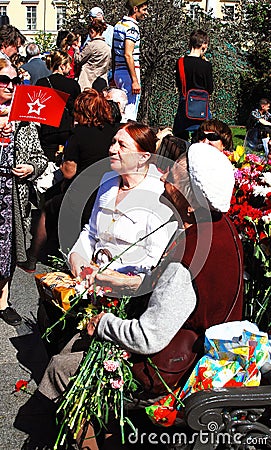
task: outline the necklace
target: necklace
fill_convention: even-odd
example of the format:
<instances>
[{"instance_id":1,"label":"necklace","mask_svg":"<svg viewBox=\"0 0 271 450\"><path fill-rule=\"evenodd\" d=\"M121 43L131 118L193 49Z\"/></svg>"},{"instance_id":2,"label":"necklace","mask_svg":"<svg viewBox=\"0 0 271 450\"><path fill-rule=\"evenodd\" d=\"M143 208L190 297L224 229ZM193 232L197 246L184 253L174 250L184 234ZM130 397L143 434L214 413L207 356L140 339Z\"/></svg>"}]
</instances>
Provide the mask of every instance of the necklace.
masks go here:
<instances>
[{"instance_id":1,"label":"necklace","mask_svg":"<svg viewBox=\"0 0 271 450\"><path fill-rule=\"evenodd\" d=\"M113 223L117 221L120 217L121 215L119 211L118 210L114 210L113 212L112 210L112 217L111 222L113 222Z\"/></svg>"}]
</instances>

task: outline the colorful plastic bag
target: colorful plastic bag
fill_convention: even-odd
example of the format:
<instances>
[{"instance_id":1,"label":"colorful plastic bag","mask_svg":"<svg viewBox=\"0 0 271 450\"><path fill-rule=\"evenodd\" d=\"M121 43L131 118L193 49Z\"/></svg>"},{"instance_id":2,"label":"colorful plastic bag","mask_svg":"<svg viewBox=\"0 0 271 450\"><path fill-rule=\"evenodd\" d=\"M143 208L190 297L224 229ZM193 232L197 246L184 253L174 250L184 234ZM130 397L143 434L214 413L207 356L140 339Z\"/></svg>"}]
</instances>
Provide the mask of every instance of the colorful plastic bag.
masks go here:
<instances>
[{"instance_id":1,"label":"colorful plastic bag","mask_svg":"<svg viewBox=\"0 0 271 450\"><path fill-rule=\"evenodd\" d=\"M205 339L205 350L206 354L199 360L182 390L181 388L174 391L174 395L180 399L200 390L221 387L259 386L261 375L260 369L265 362L269 361L269 353L270 349L267 333L260 332L257 326L247 321L231 322L214 326L206 330ZM167 420L167 405L170 409L170 416L174 417L174 409L180 409L177 400L168 403L168 399L173 397L170 394L145 410L153 422L166 426L173 425L172 420Z\"/></svg>"}]
</instances>

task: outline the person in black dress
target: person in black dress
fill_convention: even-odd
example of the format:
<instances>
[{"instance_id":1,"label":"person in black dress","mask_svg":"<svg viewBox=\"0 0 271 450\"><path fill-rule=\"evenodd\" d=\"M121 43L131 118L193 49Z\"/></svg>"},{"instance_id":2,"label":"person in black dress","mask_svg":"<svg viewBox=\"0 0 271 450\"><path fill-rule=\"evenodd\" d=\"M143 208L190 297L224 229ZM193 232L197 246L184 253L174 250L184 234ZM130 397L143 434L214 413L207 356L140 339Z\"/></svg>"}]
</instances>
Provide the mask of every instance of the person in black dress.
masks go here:
<instances>
[{"instance_id":1,"label":"person in black dress","mask_svg":"<svg viewBox=\"0 0 271 450\"><path fill-rule=\"evenodd\" d=\"M36 234L28 251L28 260L20 265L22 269L28 272L34 272L40 251L46 242L48 235L56 232L58 223L58 215L63 198L67 190L73 179L85 169L101 159L108 157L108 152L113 137L119 128L119 124L115 124L111 105L104 97L103 93L99 93L93 89L89 89L82 92L77 98L74 104L74 117L76 124L68 140L64 149L63 162L61 168L64 178L59 190L54 186L47 191L47 199L38 225ZM95 198L91 196L85 208L82 219L82 223L88 221ZM51 199L49 197L52 192Z\"/></svg>"},{"instance_id":2,"label":"person in black dress","mask_svg":"<svg viewBox=\"0 0 271 450\"><path fill-rule=\"evenodd\" d=\"M68 53L61 51L56 51L51 55L50 62L50 66L52 73L50 76L38 79L35 85L40 86L49 87L69 94L69 96L59 127L54 127L42 124L40 130L40 138L42 147L49 160L55 162L55 155L58 151L60 146L64 146L69 136L70 136L73 125L73 109L75 100L81 91L78 82L73 79L67 78L67 76L70 72L72 59Z\"/></svg>"}]
</instances>

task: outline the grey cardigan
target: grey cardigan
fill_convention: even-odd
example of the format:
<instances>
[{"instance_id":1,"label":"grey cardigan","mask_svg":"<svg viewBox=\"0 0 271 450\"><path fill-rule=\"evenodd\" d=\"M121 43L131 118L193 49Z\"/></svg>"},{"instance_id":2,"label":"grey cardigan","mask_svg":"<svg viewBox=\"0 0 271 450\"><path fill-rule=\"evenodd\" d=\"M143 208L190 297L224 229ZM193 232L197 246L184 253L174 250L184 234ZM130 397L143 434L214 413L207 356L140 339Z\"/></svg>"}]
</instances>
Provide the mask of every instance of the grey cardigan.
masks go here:
<instances>
[{"instance_id":1,"label":"grey cardigan","mask_svg":"<svg viewBox=\"0 0 271 450\"><path fill-rule=\"evenodd\" d=\"M160 277L150 298L147 309L138 319L123 320L110 313L108 313L101 317L97 330L98 336L103 339L117 343L123 348L133 353L144 354L153 354L165 348L176 334L194 310L196 306L196 295L193 286L190 272L181 263L175 262L171 262Z\"/></svg>"}]
</instances>

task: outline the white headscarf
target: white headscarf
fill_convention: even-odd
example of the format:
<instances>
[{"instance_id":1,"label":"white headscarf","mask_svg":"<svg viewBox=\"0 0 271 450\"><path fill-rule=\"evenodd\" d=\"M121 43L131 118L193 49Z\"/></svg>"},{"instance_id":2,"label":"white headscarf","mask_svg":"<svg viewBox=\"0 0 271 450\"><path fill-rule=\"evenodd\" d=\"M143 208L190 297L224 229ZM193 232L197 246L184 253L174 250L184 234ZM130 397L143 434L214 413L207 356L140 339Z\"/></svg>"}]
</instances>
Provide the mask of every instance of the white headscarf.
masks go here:
<instances>
[{"instance_id":1,"label":"white headscarf","mask_svg":"<svg viewBox=\"0 0 271 450\"><path fill-rule=\"evenodd\" d=\"M188 170L190 177L192 188L198 203L202 206L206 208L206 199L213 210L214 209L223 212L227 212L229 209L235 180L234 179L234 170L232 165L225 155L213 146L203 143L197 143L191 145L188 150Z\"/></svg>"}]
</instances>

